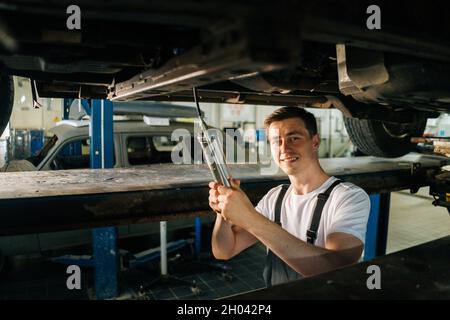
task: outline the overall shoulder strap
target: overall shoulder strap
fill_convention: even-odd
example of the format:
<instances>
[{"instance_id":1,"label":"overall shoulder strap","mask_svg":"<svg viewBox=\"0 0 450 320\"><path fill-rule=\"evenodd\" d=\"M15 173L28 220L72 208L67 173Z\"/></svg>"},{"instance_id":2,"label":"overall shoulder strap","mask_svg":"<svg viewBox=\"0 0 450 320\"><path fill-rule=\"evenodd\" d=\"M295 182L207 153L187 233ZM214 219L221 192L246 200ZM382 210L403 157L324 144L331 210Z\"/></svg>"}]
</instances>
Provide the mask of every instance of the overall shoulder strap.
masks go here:
<instances>
[{"instance_id":1,"label":"overall shoulder strap","mask_svg":"<svg viewBox=\"0 0 450 320\"><path fill-rule=\"evenodd\" d=\"M288 184L283 184L281 188L280 192L277 198L275 206L275 211L274 222L280 225L281 225L281 217L280 219L281 213L282 203L285 195L290 185Z\"/></svg>"},{"instance_id":2,"label":"overall shoulder strap","mask_svg":"<svg viewBox=\"0 0 450 320\"><path fill-rule=\"evenodd\" d=\"M272 251L268 249L264 271L264 277L266 284L267 287L270 287L272 284L272 270L274 261L273 260L278 258L278 257L274 255ZM288 184L283 184L277 198L274 210L275 210L274 215L274 222L280 225L281 225L281 221L280 220L282 204L285 195L290 185Z\"/></svg>"},{"instance_id":3,"label":"overall shoulder strap","mask_svg":"<svg viewBox=\"0 0 450 320\"><path fill-rule=\"evenodd\" d=\"M341 180L336 180L325 192L318 194L318 197L316 205L310 227L307 231L307 242L311 244L314 244L317 237L317 232L322 214L323 208L328 198L335 186L342 182Z\"/></svg>"}]
</instances>

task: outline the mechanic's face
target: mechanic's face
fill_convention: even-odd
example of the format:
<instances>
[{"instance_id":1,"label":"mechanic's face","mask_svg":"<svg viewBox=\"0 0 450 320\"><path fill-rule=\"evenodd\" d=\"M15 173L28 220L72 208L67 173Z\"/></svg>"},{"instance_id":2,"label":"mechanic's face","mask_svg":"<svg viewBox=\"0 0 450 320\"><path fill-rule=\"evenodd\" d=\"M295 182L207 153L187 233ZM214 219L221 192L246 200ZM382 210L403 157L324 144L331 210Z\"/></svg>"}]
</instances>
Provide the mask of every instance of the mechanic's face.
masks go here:
<instances>
[{"instance_id":1,"label":"mechanic's face","mask_svg":"<svg viewBox=\"0 0 450 320\"><path fill-rule=\"evenodd\" d=\"M268 133L272 154L276 163L286 174L291 175L301 171L309 166L312 161L317 161L317 153L320 143L320 139L317 134L311 137L308 132L303 121L298 118L292 118L274 122L269 127Z\"/></svg>"}]
</instances>

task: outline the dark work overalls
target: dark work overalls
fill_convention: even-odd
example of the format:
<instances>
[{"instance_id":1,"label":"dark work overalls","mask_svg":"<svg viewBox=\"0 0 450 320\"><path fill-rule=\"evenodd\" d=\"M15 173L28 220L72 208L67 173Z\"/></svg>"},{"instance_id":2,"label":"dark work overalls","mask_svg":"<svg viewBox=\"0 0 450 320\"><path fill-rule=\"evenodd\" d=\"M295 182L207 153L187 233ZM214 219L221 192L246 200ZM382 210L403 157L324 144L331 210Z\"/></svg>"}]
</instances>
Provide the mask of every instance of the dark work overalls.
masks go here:
<instances>
[{"instance_id":1,"label":"dark work overalls","mask_svg":"<svg viewBox=\"0 0 450 320\"><path fill-rule=\"evenodd\" d=\"M263 276L267 287L301 278L301 276L270 250L268 250ZM319 225L324 205L335 186L342 182L340 180L336 180L325 192L318 194L318 197L310 227L307 231L307 243L314 244L317 236L317 232ZM285 194L290 185L286 184L281 186L282 187L275 204L275 222L281 226L281 208Z\"/></svg>"}]
</instances>

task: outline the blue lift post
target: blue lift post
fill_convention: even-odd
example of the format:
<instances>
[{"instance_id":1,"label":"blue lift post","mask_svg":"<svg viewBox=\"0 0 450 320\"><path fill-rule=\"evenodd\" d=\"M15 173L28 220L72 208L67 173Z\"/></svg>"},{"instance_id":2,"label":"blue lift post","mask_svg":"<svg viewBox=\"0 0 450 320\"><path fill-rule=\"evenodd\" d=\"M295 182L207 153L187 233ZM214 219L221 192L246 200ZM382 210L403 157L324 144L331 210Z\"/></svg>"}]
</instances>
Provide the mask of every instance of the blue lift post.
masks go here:
<instances>
[{"instance_id":1,"label":"blue lift post","mask_svg":"<svg viewBox=\"0 0 450 320\"><path fill-rule=\"evenodd\" d=\"M371 206L366 235L364 254L364 261L366 261L385 254L386 250L389 217L390 197L390 193L382 193L380 194L370 194L370 200Z\"/></svg>"},{"instance_id":2,"label":"blue lift post","mask_svg":"<svg viewBox=\"0 0 450 320\"><path fill-rule=\"evenodd\" d=\"M93 241L93 250L95 273L95 281L96 297L99 299L105 299L117 297L118 295L119 252L117 248L117 227L106 227L94 229L92 233ZM91 148L90 152L91 168L113 168L113 106L111 101L105 100L93 99L91 107L91 121L90 126Z\"/></svg>"},{"instance_id":3,"label":"blue lift post","mask_svg":"<svg viewBox=\"0 0 450 320\"><path fill-rule=\"evenodd\" d=\"M73 102L77 99L69 98L64 98L63 103L63 119L67 120L69 117ZM87 115L91 115L90 104L89 100L84 99L80 99L79 102L85 111Z\"/></svg>"},{"instance_id":4,"label":"blue lift post","mask_svg":"<svg viewBox=\"0 0 450 320\"><path fill-rule=\"evenodd\" d=\"M70 109L72 104L74 100L75 99L69 98L64 98L63 101L63 119L65 120L69 119Z\"/></svg>"},{"instance_id":5,"label":"blue lift post","mask_svg":"<svg viewBox=\"0 0 450 320\"><path fill-rule=\"evenodd\" d=\"M74 155L81 155L81 142L75 142L69 144L65 146L61 152L64 155L69 155L67 156ZM70 111L72 107L72 103L76 100L72 98L65 98L63 101L63 115L62 119L65 120L69 120Z\"/></svg>"},{"instance_id":6,"label":"blue lift post","mask_svg":"<svg viewBox=\"0 0 450 320\"><path fill-rule=\"evenodd\" d=\"M202 246L202 222L200 217L196 217L195 220L195 254L197 259L201 258L200 257L201 250Z\"/></svg>"}]
</instances>

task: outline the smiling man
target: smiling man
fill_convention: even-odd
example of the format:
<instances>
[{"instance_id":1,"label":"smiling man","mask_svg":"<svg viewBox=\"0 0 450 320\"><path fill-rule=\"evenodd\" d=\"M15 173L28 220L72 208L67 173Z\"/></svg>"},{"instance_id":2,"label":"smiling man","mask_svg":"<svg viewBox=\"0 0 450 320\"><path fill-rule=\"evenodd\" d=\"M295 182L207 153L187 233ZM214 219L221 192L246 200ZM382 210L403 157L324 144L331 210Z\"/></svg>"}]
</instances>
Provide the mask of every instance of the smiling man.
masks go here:
<instances>
[{"instance_id":1,"label":"smiling man","mask_svg":"<svg viewBox=\"0 0 450 320\"><path fill-rule=\"evenodd\" d=\"M362 254L370 206L369 197L362 189L350 183L340 181L335 177L329 177L321 167L318 158L320 140L314 115L299 107L283 107L270 114L264 121L275 163L289 176L290 185L283 185L273 188L263 197L255 208L245 194L239 187L239 180L231 179L232 188L228 188L211 181L210 188L209 204L217 215L212 237L212 252L217 259L229 259L260 240L268 249L264 277L268 286L329 271L357 262Z\"/></svg>"}]
</instances>

